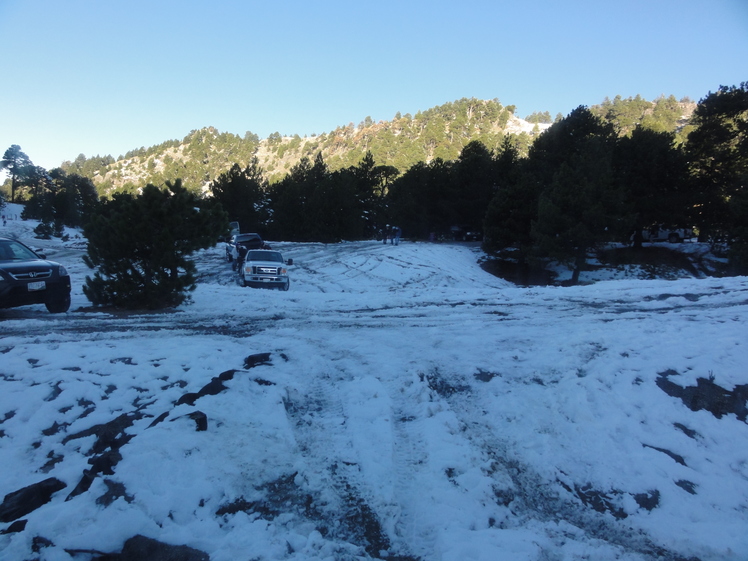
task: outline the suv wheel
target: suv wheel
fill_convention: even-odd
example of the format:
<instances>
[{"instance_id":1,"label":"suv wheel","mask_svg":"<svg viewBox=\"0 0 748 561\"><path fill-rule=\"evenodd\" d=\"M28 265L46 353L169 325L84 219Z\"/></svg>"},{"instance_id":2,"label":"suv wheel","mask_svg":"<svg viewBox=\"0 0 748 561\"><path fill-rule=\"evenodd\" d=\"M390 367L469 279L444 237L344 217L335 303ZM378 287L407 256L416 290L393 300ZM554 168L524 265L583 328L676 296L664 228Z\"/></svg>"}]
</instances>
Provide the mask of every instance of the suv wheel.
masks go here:
<instances>
[{"instance_id":1,"label":"suv wheel","mask_svg":"<svg viewBox=\"0 0 748 561\"><path fill-rule=\"evenodd\" d=\"M69 294L64 296L52 298L45 302L45 306L50 313L63 313L68 311L70 307L71 303L71 299Z\"/></svg>"}]
</instances>

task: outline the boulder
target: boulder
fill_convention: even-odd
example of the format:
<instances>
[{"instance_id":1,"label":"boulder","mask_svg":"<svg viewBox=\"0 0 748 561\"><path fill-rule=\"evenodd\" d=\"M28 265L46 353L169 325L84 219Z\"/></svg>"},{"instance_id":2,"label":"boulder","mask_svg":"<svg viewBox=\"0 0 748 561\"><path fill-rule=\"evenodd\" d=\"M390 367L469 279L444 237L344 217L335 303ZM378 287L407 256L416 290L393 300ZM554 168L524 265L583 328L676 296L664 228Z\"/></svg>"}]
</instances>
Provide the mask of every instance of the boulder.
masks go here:
<instances>
[{"instance_id":1,"label":"boulder","mask_svg":"<svg viewBox=\"0 0 748 561\"><path fill-rule=\"evenodd\" d=\"M118 561L211 561L208 554L199 550L183 545L171 545L140 535L136 535L125 542L124 546Z\"/></svg>"},{"instance_id":2,"label":"boulder","mask_svg":"<svg viewBox=\"0 0 748 561\"><path fill-rule=\"evenodd\" d=\"M0 507L0 522L11 522L28 514L50 501L53 494L65 488L66 484L55 478L49 478L39 482L28 486L6 495Z\"/></svg>"}]
</instances>

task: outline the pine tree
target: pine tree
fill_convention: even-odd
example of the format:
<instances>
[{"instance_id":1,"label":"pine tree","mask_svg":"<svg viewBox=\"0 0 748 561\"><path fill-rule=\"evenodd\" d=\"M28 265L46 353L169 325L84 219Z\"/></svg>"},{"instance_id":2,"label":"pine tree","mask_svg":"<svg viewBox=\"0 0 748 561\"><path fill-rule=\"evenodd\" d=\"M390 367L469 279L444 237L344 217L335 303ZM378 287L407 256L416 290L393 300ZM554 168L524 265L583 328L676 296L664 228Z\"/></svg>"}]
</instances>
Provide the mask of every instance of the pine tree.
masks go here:
<instances>
[{"instance_id":1,"label":"pine tree","mask_svg":"<svg viewBox=\"0 0 748 561\"><path fill-rule=\"evenodd\" d=\"M537 254L573 266L572 284L578 283L579 275L585 264L588 252L618 237L625 214L622 194L613 181L612 166L612 144L609 138L591 137L579 145L577 151L561 164L556 172L550 185L544 190L539 199L537 221L533 224L531 233Z\"/></svg>"},{"instance_id":2,"label":"pine tree","mask_svg":"<svg viewBox=\"0 0 748 561\"><path fill-rule=\"evenodd\" d=\"M265 236L269 216L267 195L268 185L261 168L255 156L246 168L242 170L239 164L234 164L230 170L220 175L210 186L210 190L215 200L219 202L228 214L230 221L239 221L242 231L249 232L257 232Z\"/></svg>"},{"instance_id":3,"label":"pine tree","mask_svg":"<svg viewBox=\"0 0 748 561\"><path fill-rule=\"evenodd\" d=\"M154 309L177 306L185 300L188 292L195 289L195 264L187 258L198 249L212 247L227 229L228 221L226 214L217 207L199 209L200 201L183 187L178 179L174 184L167 183L164 190L149 183L140 195L118 194L103 204L84 229L89 244L85 261L92 268L98 268L93 277L87 277L83 292L94 305L110 306L133 309Z\"/></svg>"},{"instance_id":4,"label":"pine tree","mask_svg":"<svg viewBox=\"0 0 748 561\"><path fill-rule=\"evenodd\" d=\"M22 185L25 177L29 169L34 166L28 156L24 153L18 145L11 145L5 152L0 162L0 170L7 170L11 178L11 203L15 203L16 192L17 188Z\"/></svg>"},{"instance_id":5,"label":"pine tree","mask_svg":"<svg viewBox=\"0 0 748 561\"><path fill-rule=\"evenodd\" d=\"M748 81L737 87L722 87L699 102L693 116L694 130L690 133L685 147L690 167L690 172L698 191L698 212L696 219L702 236L713 237L730 237L734 226L729 209L730 200L746 191L748 172Z\"/></svg>"},{"instance_id":6,"label":"pine tree","mask_svg":"<svg viewBox=\"0 0 748 561\"><path fill-rule=\"evenodd\" d=\"M634 129L630 137L620 137L616 144L614 158L614 172L616 181L623 190L633 215L634 247L641 247L643 239L642 230L660 223L672 227L690 227L688 215L695 202L688 188L687 165L682 149L675 146L674 133L659 132L639 126Z\"/></svg>"}]
</instances>

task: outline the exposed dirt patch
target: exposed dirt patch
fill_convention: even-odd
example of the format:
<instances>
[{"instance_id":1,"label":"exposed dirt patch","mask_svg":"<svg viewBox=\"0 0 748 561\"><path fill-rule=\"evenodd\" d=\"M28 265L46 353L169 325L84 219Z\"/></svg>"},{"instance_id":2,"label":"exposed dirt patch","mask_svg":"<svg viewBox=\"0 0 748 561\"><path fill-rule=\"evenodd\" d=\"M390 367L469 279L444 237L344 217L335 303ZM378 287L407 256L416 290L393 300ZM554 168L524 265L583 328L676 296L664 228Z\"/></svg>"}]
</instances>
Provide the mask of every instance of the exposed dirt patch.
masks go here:
<instances>
[{"instance_id":1,"label":"exposed dirt patch","mask_svg":"<svg viewBox=\"0 0 748 561\"><path fill-rule=\"evenodd\" d=\"M538 266L534 266L527 263L519 263L513 260L498 258L490 258L480 263L481 268L487 272L493 275L520 286L545 286L554 284L555 273Z\"/></svg>"},{"instance_id":2,"label":"exposed dirt patch","mask_svg":"<svg viewBox=\"0 0 748 561\"><path fill-rule=\"evenodd\" d=\"M689 257L688 254L666 247L649 245L641 248L626 247L606 249L598 252L598 258L602 264L613 267L625 265L637 265L642 267L651 268L653 275L659 270L684 270L695 276L699 276L700 272Z\"/></svg>"},{"instance_id":3,"label":"exposed dirt patch","mask_svg":"<svg viewBox=\"0 0 748 561\"><path fill-rule=\"evenodd\" d=\"M641 248L625 247L612 247L598 251L595 255L591 254L582 270L587 272L608 270L612 273L626 269L636 278L647 279L674 279L687 277L724 276L724 265L718 260L708 258L703 254L708 251L685 251L682 244L670 246L648 244ZM546 269L542 263L520 263L510 255L500 255L485 259L479 264L485 271L519 286L538 286L569 285L568 281L559 282L556 272Z\"/></svg>"}]
</instances>

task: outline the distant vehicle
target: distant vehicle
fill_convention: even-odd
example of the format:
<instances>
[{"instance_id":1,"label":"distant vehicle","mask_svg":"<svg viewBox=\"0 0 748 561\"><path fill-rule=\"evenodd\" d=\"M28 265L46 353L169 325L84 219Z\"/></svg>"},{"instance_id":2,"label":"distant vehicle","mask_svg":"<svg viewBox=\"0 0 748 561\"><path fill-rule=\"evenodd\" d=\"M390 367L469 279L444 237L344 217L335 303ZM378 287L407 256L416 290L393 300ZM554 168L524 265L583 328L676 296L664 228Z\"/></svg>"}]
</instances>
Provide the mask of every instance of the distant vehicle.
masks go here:
<instances>
[{"instance_id":1,"label":"distant vehicle","mask_svg":"<svg viewBox=\"0 0 748 561\"><path fill-rule=\"evenodd\" d=\"M50 313L60 313L68 311L71 303L71 283L69 274L63 265L46 259L45 255L37 253L18 241L6 238L0 238L0 308L9 308L35 304L44 304Z\"/></svg>"},{"instance_id":2,"label":"distant vehicle","mask_svg":"<svg viewBox=\"0 0 748 561\"><path fill-rule=\"evenodd\" d=\"M246 255L244 262L240 269L240 274L242 278L244 286L259 288L259 287L276 288L285 291L289 290L290 282L286 266L293 266L293 260L284 261L282 254L278 251L266 250L249 250Z\"/></svg>"},{"instance_id":3,"label":"distant vehicle","mask_svg":"<svg viewBox=\"0 0 748 561\"><path fill-rule=\"evenodd\" d=\"M231 236L225 246L226 252L226 259L228 262L241 261L244 253L249 250L256 249L270 249L270 246L263 241L259 234L253 233L247 233L243 234L238 234Z\"/></svg>"},{"instance_id":4,"label":"distant vehicle","mask_svg":"<svg viewBox=\"0 0 748 561\"><path fill-rule=\"evenodd\" d=\"M230 237L233 236L240 234L240 227L239 222L234 221L229 223L230 234L229 235Z\"/></svg>"},{"instance_id":5,"label":"distant vehicle","mask_svg":"<svg viewBox=\"0 0 748 561\"><path fill-rule=\"evenodd\" d=\"M457 241L482 241L483 235L479 229L466 225L460 226L451 226L450 231L452 240Z\"/></svg>"},{"instance_id":6,"label":"distant vehicle","mask_svg":"<svg viewBox=\"0 0 748 561\"><path fill-rule=\"evenodd\" d=\"M656 225L642 231L643 241L656 242L680 243L695 236L694 231L690 228L670 228L663 225Z\"/></svg>"}]
</instances>

